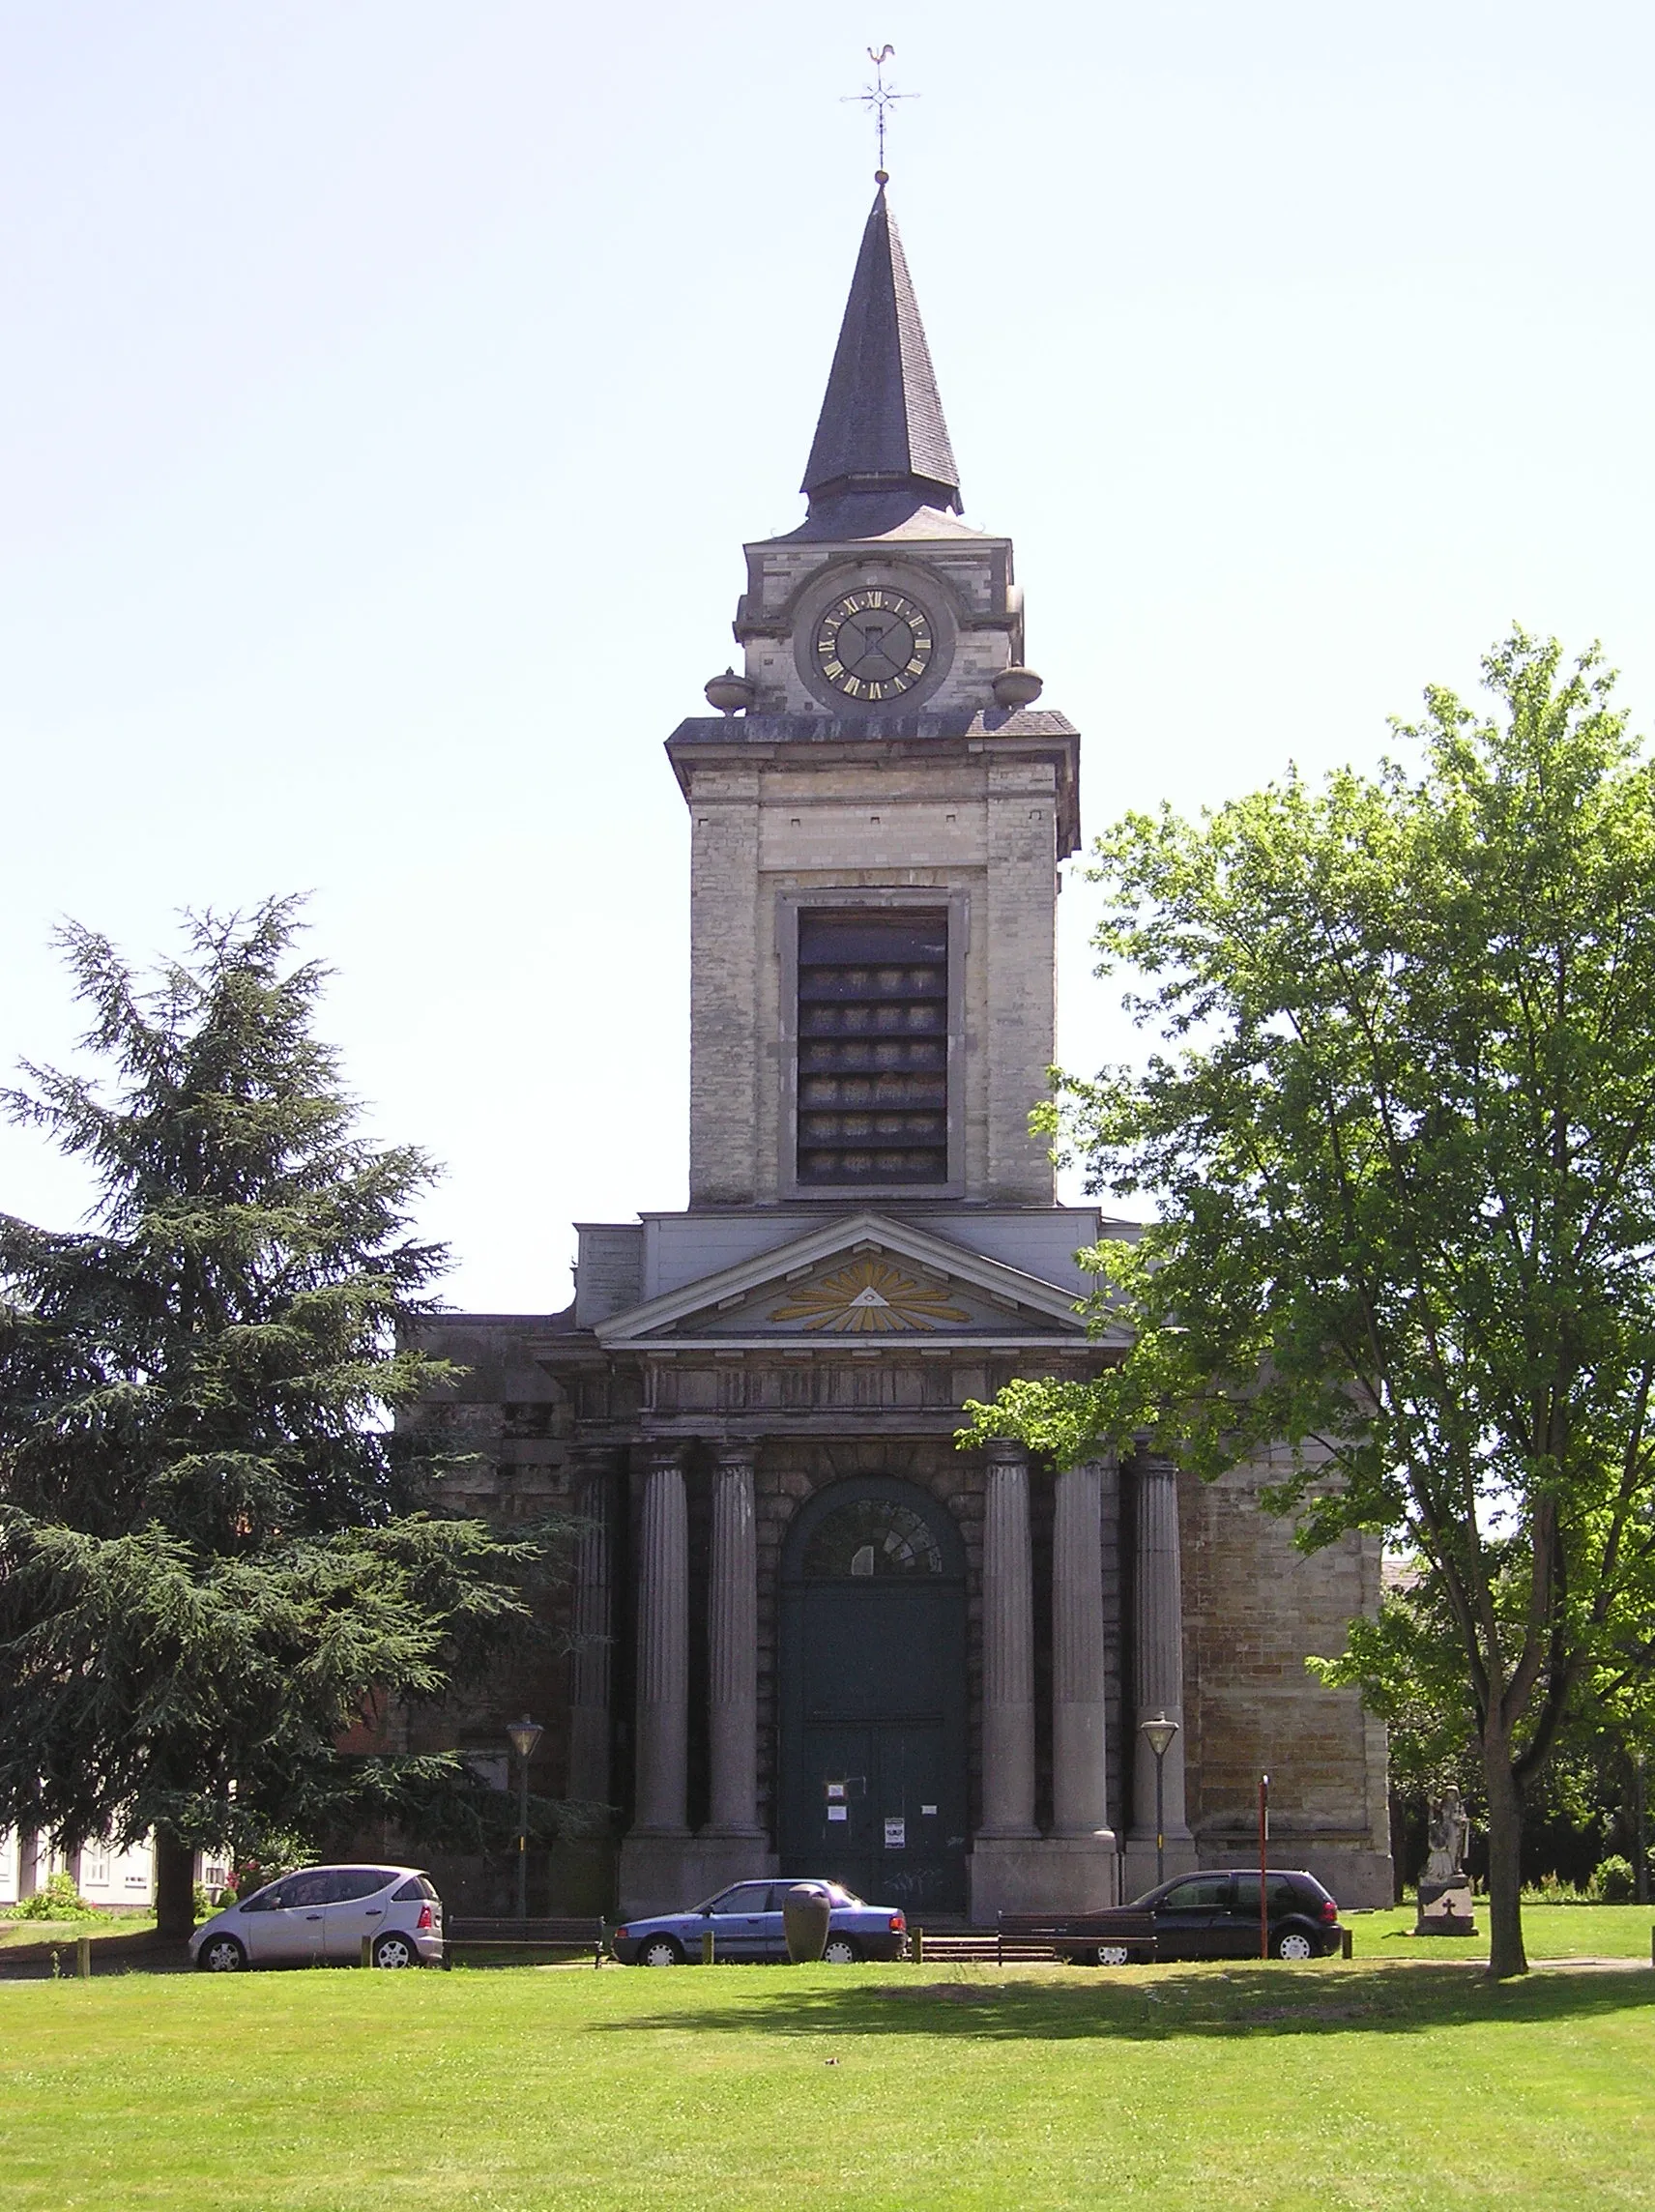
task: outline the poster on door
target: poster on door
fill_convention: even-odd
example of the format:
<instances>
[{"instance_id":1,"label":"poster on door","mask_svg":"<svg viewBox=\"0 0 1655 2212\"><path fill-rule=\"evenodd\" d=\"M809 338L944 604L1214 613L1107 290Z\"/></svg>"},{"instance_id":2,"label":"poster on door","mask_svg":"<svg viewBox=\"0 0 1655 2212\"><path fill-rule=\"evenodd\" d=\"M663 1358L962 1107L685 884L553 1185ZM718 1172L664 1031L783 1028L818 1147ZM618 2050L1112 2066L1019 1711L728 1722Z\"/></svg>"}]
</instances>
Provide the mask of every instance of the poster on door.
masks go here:
<instances>
[{"instance_id":1,"label":"poster on door","mask_svg":"<svg viewBox=\"0 0 1655 2212\"><path fill-rule=\"evenodd\" d=\"M905 1818L887 1818L884 1820L884 1836L885 1848L888 1849L905 1848L906 1840L906 1826Z\"/></svg>"}]
</instances>

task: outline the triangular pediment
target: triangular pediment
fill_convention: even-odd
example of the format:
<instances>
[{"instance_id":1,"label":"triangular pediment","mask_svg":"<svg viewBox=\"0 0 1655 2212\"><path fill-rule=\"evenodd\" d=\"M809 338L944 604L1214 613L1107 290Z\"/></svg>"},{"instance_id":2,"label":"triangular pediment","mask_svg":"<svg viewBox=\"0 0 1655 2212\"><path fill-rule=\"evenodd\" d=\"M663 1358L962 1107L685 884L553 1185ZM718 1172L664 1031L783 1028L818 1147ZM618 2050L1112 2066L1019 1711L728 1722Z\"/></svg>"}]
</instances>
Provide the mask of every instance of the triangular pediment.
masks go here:
<instances>
[{"instance_id":1,"label":"triangular pediment","mask_svg":"<svg viewBox=\"0 0 1655 2212\"><path fill-rule=\"evenodd\" d=\"M1088 1331L1071 1292L972 1250L962 1243L869 1210L835 1218L802 1237L598 1323L596 1334L606 1348L666 1344L842 1340L872 1349L903 1338L986 1342L1084 1339Z\"/></svg>"}]
</instances>

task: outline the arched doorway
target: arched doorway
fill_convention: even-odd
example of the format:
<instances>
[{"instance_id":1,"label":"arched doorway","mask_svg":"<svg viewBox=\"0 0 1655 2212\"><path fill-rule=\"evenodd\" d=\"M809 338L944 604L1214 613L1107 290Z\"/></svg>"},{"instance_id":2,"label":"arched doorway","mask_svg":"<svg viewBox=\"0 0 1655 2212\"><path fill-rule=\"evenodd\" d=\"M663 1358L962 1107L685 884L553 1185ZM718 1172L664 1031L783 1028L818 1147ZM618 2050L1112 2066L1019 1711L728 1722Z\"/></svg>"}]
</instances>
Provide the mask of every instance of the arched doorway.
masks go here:
<instances>
[{"instance_id":1,"label":"arched doorway","mask_svg":"<svg viewBox=\"0 0 1655 2212\"><path fill-rule=\"evenodd\" d=\"M965 1555L958 1531L943 1505L912 1484L888 1477L865 1477L833 1486L811 1499L796 1519L783 1551L779 1853L783 1874L834 1877L869 1900L919 1910L964 1911L966 1901L967 1730Z\"/></svg>"}]
</instances>

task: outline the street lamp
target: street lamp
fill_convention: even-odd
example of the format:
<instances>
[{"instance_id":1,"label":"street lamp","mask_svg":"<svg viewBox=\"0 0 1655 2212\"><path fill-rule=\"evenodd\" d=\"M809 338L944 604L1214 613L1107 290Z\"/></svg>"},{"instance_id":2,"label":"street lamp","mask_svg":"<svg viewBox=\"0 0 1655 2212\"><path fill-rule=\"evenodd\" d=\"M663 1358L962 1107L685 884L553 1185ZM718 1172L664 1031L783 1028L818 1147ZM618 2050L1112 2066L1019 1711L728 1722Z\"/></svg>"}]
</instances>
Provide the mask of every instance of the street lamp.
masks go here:
<instances>
[{"instance_id":1,"label":"street lamp","mask_svg":"<svg viewBox=\"0 0 1655 2212\"><path fill-rule=\"evenodd\" d=\"M507 1726L507 1733L519 1761L519 1816L517 1870L517 1916L520 1922L527 1922L527 1850L529 1765L543 1732L541 1727L526 1717Z\"/></svg>"},{"instance_id":2,"label":"street lamp","mask_svg":"<svg viewBox=\"0 0 1655 2212\"><path fill-rule=\"evenodd\" d=\"M1634 1900L1640 1905L1649 1903L1647 1816L1645 1752L1640 1748L1634 1753L1636 1807L1636 1841L1637 1858Z\"/></svg>"},{"instance_id":3,"label":"street lamp","mask_svg":"<svg viewBox=\"0 0 1655 2212\"><path fill-rule=\"evenodd\" d=\"M1147 1741L1155 1760L1157 1886L1164 1878L1164 1760L1181 1725L1163 1711L1141 1723L1140 1732Z\"/></svg>"}]
</instances>

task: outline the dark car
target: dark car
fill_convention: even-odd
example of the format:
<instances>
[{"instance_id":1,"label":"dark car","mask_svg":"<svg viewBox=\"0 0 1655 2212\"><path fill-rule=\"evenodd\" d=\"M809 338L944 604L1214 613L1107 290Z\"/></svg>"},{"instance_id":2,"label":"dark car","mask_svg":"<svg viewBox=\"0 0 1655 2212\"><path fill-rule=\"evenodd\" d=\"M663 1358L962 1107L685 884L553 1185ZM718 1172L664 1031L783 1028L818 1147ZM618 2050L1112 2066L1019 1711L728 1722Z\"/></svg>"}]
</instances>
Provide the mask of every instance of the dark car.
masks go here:
<instances>
[{"instance_id":1,"label":"dark car","mask_svg":"<svg viewBox=\"0 0 1655 2212\"><path fill-rule=\"evenodd\" d=\"M1156 1960L1256 1959L1260 1956L1260 1873L1256 1867L1183 1875L1161 1884L1125 1906L1067 1918L1055 1941L1075 1964L1113 1965L1153 1956ZM1335 1900L1310 1873L1297 1870L1268 1870L1265 1875L1270 1956L1293 1962L1329 1955L1339 1950L1342 1936Z\"/></svg>"},{"instance_id":2,"label":"dark car","mask_svg":"<svg viewBox=\"0 0 1655 2212\"><path fill-rule=\"evenodd\" d=\"M669 1965L701 1959L703 1936L712 1935L714 1960L782 1961L788 1957L782 1903L794 1880L741 1882L688 1911L630 1919L612 1933L611 1948L618 1963L647 1965ZM901 1958L907 1945L906 1917L899 1907L867 1904L836 1882L810 1880L828 1894L830 1909L825 1963L831 1965Z\"/></svg>"}]
</instances>

